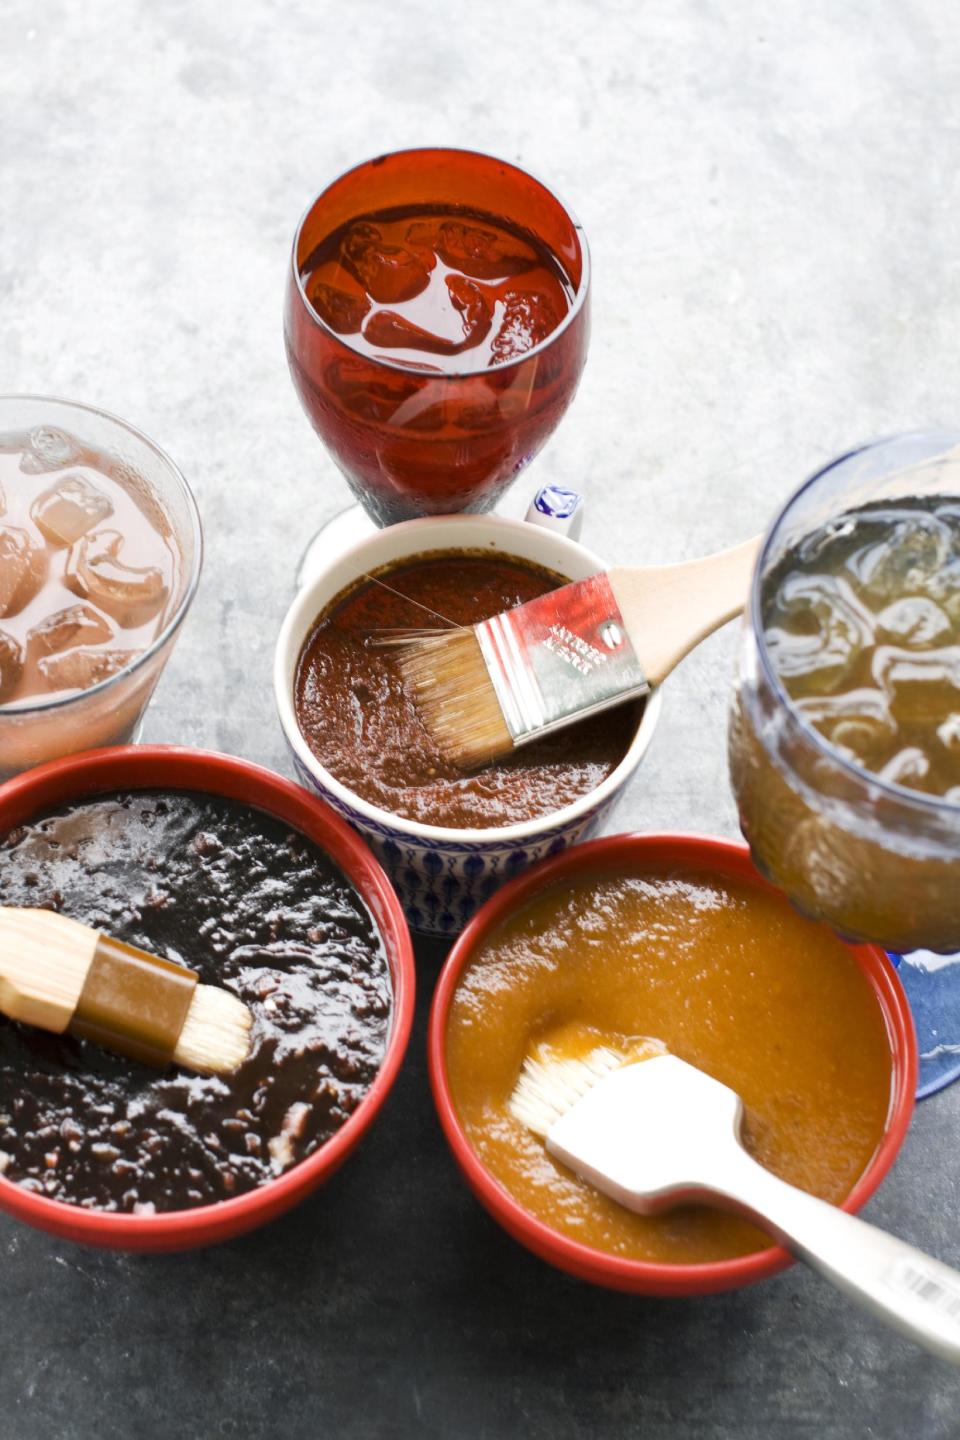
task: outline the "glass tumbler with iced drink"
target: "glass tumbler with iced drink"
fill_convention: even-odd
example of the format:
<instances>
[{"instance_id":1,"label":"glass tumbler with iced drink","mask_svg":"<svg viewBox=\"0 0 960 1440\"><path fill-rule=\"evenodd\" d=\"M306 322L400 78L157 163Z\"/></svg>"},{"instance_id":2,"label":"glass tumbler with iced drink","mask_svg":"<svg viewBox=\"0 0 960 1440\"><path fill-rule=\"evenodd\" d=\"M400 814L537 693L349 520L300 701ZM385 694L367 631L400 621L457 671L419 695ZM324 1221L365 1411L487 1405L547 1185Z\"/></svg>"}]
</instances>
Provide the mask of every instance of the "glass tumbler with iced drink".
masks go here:
<instances>
[{"instance_id":1,"label":"glass tumbler with iced drink","mask_svg":"<svg viewBox=\"0 0 960 1440\"><path fill-rule=\"evenodd\" d=\"M960 967L942 956L960 950L960 433L926 432L898 437L851 452L815 475L788 501L769 533L756 570L742 641L739 681L730 713L729 767L743 830L757 863L808 914L826 921L845 936L873 941L904 955L904 976L914 1009L928 1012L937 986L929 1050L922 1055L921 1073L929 1090L944 1080L943 1047L960 1056Z\"/></svg>"},{"instance_id":2,"label":"glass tumbler with iced drink","mask_svg":"<svg viewBox=\"0 0 960 1440\"><path fill-rule=\"evenodd\" d=\"M173 463L146 438L117 419L88 407L40 397L0 397L0 776L7 776L49 758L132 739L196 588L201 559L200 525L193 497Z\"/></svg>"},{"instance_id":3,"label":"glass tumbler with iced drink","mask_svg":"<svg viewBox=\"0 0 960 1440\"><path fill-rule=\"evenodd\" d=\"M374 525L383 525L424 515L490 508L552 433L575 393L584 364L588 337L589 258L583 232L574 217L545 186L515 166L482 154L446 148L391 153L352 169L331 184L311 205L296 232L285 306L285 339L291 373L306 414Z\"/></svg>"}]
</instances>

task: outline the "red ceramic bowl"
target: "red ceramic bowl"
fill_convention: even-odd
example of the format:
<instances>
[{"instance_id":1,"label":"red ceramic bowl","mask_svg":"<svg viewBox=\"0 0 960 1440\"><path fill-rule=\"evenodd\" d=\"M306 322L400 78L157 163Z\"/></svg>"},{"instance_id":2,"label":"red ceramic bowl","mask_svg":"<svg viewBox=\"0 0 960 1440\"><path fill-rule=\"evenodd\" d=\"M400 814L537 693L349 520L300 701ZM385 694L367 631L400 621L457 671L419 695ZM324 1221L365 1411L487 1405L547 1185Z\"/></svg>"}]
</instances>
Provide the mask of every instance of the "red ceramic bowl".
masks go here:
<instances>
[{"instance_id":1,"label":"red ceramic bowl","mask_svg":"<svg viewBox=\"0 0 960 1440\"><path fill-rule=\"evenodd\" d=\"M366 846L328 806L298 786L265 769L239 759L210 752L167 746L126 746L88 752L44 764L0 786L0 835L44 810L70 800L118 789L181 789L208 792L241 801L277 817L313 841L334 860L365 901L377 925L386 950L393 988L392 1024L384 1060L372 1086L345 1124L313 1154L275 1179L242 1196L204 1206L146 1216L94 1211L40 1196L0 1177L0 1208L16 1218L64 1238L103 1247L143 1251L175 1251L228 1240L281 1215L329 1178L370 1128L396 1077L409 1040L414 1008L415 971L412 947L405 919L389 880Z\"/></svg>"},{"instance_id":2,"label":"red ceramic bowl","mask_svg":"<svg viewBox=\"0 0 960 1440\"><path fill-rule=\"evenodd\" d=\"M483 1166L464 1133L450 1092L446 1068L445 1043L449 1008L459 977L481 943L509 913L558 880L623 866L642 873L646 866L668 864L711 871L766 890L773 889L754 868L744 844L693 835L621 835L588 842L537 864L499 891L472 919L451 951L436 987L429 1023L429 1066L434 1099L444 1132L464 1176L477 1198L506 1231L537 1255L561 1269L602 1286L635 1293L668 1296L699 1295L737 1288L773 1275L793 1262L793 1256L780 1246L725 1261L684 1265L635 1261L600 1252L564 1236L528 1214ZM917 1046L907 997L882 949L869 945L849 946L876 995L884 1016L890 1044L893 1079L891 1104L884 1136L869 1166L844 1203L843 1209L854 1212L868 1199L888 1171L904 1139L912 1113L917 1079Z\"/></svg>"}]
</instances>

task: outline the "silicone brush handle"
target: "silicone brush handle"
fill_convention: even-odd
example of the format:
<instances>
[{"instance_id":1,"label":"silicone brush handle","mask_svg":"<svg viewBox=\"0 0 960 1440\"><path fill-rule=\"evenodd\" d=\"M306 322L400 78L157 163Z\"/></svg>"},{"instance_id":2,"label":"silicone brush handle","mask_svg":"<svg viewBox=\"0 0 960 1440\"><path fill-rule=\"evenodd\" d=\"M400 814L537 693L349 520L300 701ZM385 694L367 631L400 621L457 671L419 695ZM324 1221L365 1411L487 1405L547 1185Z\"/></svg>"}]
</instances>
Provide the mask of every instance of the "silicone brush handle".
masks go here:
<instances>
[{"instance_id":1,"label":"silicone brush handle","mask_svg":"<svg viewBox=\"0 0 960 1440\"><path fill-rule=\"evenodd\" d=\"M784 1182L741 1151L739 1159L725 1170L723 1183L707 1187L712 1195L774 1236L842 1291L923 1347L960 1366L960 1273L908 1244L861 1219Z\"/></svg>"}]
</instances>

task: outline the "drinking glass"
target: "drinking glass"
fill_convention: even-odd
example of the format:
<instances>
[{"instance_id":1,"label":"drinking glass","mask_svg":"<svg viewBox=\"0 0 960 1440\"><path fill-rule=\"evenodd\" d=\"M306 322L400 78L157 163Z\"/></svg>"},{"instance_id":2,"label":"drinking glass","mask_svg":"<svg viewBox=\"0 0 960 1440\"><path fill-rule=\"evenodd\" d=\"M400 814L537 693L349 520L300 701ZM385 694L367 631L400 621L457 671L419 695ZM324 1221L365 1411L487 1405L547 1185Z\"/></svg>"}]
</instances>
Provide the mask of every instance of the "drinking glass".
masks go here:
<instances>
[{"instance_id":1,"label":"drinking glass","mask_svg":"<svg viewBox=\"0 0 960 1440\"><path fill-rule=\"evenodd\" d=\"M738 681L730 711L729 768L742 828L758 867L785 891L800 909L850 938L877 942L894 954L914 1006L921 1042L921 1093L929 1093L957 1075L960 1065L960 966L943 957L960 949L960 804L883 781L834 747L801 716L775 673L761 624L761 594L765 579L789 548L837 514L871 502L911 498L960 498L960 432L930 431L892 438L851 451L816 474L791 497L771 527L755 571L749 608L743 627Z\"/></svg>"},{"instance_id":2,"label":"drinking glass","mask_svg":"<svg viewBox=\"0 0 960 1440\"><path fill-rule=\"evenodd\" d=\"M202 533L196 503L188 484L172 460L146 436L113 415L86 405L38 396L4 396L0 398L0 435L12 435L49 427L63 431L109 460L113 474L135 476L155 527L166 530L176 546L179 561L174 592L165 624L145 649L110 677L76 694L22 702L0 707L0 779L5 779L38 763L81 751L137 740L144 712L196 592L202 561Z\"/></svg>"},{"instance_id":3,"label":"drinking glass","mask_svg":"<svg viewBox=\"0 0 960 1440\"><path fill-rule=\"evenodd\" d=\"M325 189L308 209L295 234L285 302L285 343L293 381L307 417L375 526L427 515L489 510L553 432L575 393L585 361L589 329L589 256L582 228L567 208L539 181L509 162L471 151L430 148L383 155L351 169ZM548 249L568 278L574 294L567 312L544 340L519 356L480 368L467 349L455 371L364 353L326 323L307 298L301 270L311 253L338 227L391 210L399 214L420 207L461 214L466 223L485 217L531 236Z\"/></svg>"}]
</instances>

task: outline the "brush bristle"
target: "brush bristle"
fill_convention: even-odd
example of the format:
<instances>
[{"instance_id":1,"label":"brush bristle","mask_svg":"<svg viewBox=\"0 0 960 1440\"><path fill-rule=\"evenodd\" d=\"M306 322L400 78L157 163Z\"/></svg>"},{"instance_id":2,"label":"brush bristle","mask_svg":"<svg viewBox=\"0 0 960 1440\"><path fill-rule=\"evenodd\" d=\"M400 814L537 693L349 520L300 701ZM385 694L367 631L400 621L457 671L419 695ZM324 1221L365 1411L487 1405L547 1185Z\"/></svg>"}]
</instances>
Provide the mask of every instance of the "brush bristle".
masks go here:
<instances>
[{"instance_id":1,"label":"brush bristle","mask_svg":"<svg viewBox=\"0 0 960 1440\"><path fill-rule=\"evenodd\" d=\"M399 664L404 683L418 707L425 726L447 760L464 770L474 769L513 751L513 741L474 630L464 627L445 631L427 632L399 643Z\"/></svg>"},{"instance_id":2,"label":"brush bristle","mask_svg":"<svg viewBox=\"0 0 960 1440\"><path fill-rule=\"evenodd\" d=\"M514 1118L544 1139L554 1124L601 1079L633 1058L603 1045L579 1059L559 1059L543 1062L527 1056L509 1103L509 1108Z\"/></svg>"},{"instance_id":3,"label":"brush bristle","mask_svg":"<svg viewBox=\"0 0 960 1440\"><path fill-rule=\"evenodd\" d=\"M197 984L173 1057L175 1063L203 1074L219 1074L234 1070L246 1059L249 1052L252 1017L248 1007L237 997L227 990L213 986Z\"/></svg>"}]
</instances>

